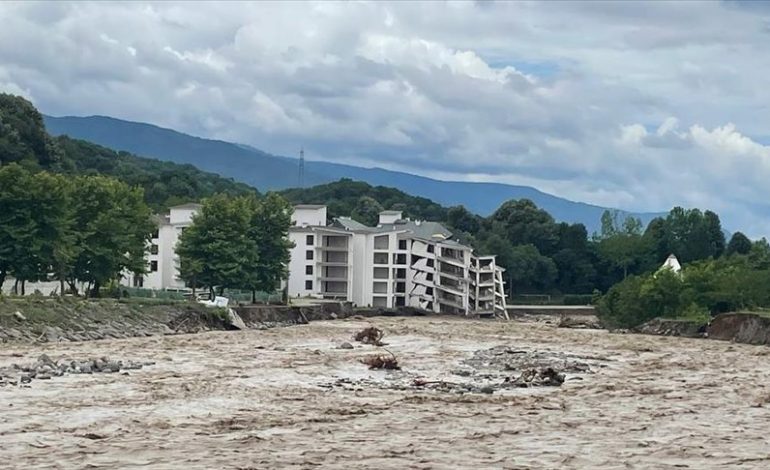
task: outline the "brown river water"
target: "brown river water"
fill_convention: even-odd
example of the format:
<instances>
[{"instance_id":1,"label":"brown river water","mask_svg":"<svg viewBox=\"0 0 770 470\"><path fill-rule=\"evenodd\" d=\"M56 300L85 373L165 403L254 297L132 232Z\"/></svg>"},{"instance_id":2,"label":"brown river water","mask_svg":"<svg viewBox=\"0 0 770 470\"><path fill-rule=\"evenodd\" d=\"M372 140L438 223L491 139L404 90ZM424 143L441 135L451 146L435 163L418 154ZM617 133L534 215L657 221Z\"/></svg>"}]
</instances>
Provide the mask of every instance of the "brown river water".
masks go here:
<instances>
[{"instance_id":1,"label":"brown river water","mask_svg":"<svg viewBox=\"0 0 770 470\"><path fill-rule=\"evenodd\" d=\"M481 321L439 317L383 318L328 321L261 331L224 332L74 343L0 346L0 367L35 361L40 354L77 359L105 356L115 359L156 362L152 366L122 374L67 375L0 389L0 468L256 469L311 468L352 469L483 469L770 468L770 348L707 340L609 333L605 331L560 329L544 323ZM513 371L475 371L471 376L456 374L458 369L473 370L468 361L476 351L502 347L511 353L555 354L582 361L590 369L567 373L562 387L496 389L492 395L411 387L414 377L430 381L494 383ZM380 348L353 342L352 335L370 324L385 330L386 348L398 358L402 371L369 370L360 360ZM345 340L356 346L351 350L336 348Z\"/></svg>"}]
</instances>

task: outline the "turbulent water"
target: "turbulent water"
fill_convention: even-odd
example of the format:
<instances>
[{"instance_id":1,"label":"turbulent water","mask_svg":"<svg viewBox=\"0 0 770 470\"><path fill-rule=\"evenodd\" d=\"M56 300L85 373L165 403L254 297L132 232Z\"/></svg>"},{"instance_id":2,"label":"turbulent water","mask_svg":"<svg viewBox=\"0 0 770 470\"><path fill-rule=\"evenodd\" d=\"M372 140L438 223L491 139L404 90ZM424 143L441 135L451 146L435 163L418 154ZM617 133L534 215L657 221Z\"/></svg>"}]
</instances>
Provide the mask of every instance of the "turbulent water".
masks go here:
<instances>
[{"instance_id":1,"label":"turbulent water","mask_svg":"<svg viewBox=\"0 0 770 470\"><path fill-rule=\"evenodd\" d=\"M124 468L183 469L370 468L376 469L503 468L769 468L770 348L694 339L612 334L597 330L568 330L540 323L498 322L428 317L335 321L262 331L226 332L34 346L2 346L0 367L33 362L43 353L56 360L107 356L155 363L151 367L110 374L74 374L0 388L0 468ZM383 349L352 341L353 334L370 324L385 330L384 347L398 359L401 371L369 370L360 360ZM560 387L505 388L498 385L524 368L550 365L562 369L566 379ZM356 348L337 349L346 340Z\"/></svg>"}]
</instances>

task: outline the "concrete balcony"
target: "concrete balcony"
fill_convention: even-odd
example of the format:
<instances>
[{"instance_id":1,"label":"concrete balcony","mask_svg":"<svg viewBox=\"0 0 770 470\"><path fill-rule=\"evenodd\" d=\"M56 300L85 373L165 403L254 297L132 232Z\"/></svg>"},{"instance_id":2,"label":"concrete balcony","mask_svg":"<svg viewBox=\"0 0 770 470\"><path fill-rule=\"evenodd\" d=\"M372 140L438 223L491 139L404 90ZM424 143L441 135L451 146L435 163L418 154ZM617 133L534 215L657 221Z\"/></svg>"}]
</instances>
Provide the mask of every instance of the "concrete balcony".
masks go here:
<instances>
[{"instance_id":1,"label":"concrete balcony","mask_svg":"<svg viewBox=\"0 0 770 470\"><path fill-rule=\"evenodd\" d=\"M463 275L462 273L458 273L454 271L446 271L438 270L436 273L436 278L444 277L458 281L458 282L469 283L470 280Z\"/></svg>"},{"instance_id":2,"label":"concrete balcony","mask_svg":"<svg viewBox=\"0 0 770 470\"><path fill-rule=\"evenodd\" d=\"M435 289L436 289L447 292L460 297L464 296L465 294L463 291L453 287L439 284L435 284Z\"/></svg>"},{"instance_id":3,"label":"concrete balcony","mask_svg":"<svg viewBox=\"0 0 770 470\"><path fill-rule=\"evenodd\" d=\"M436 258L439 262L444 263L451 264L460 267L465 267L466 265L464 260L452 257L437 256L437 258Z\"/></svg>"},{"instance_id":4,"label":"concrete balcony","mask_svg":"<svg viewBox=\"0 0 770 470\"><path fill-rule=\"evenodd\" d=\"M440 296L439 296L437 300L439 304L443 304L446 305L460 309L464 309L465 307L461 299L454 299L446 297Z\"/></svg>"},{"instance_id":5,"label":"concrete balcony","mask_svg":"<svg viewBox=\"0 0 770 470\"><path fill-rule=\"evenodd\" d=\"M315 264L317 264L323 267L341 267L352 268L352 267L349 263L345 262L325 261L319 261Z\"/></svg>"},{"instance_id":6,"label":"concrete balcony","mask_svg":"<svg viewBox=\"0 0 770 470\"><path fill-rule=\"evenodd\" d=\"M320 251L323 252L348 252L349 248L346 246L316 246L315 249Z\"/></svg>"}]
</instances>

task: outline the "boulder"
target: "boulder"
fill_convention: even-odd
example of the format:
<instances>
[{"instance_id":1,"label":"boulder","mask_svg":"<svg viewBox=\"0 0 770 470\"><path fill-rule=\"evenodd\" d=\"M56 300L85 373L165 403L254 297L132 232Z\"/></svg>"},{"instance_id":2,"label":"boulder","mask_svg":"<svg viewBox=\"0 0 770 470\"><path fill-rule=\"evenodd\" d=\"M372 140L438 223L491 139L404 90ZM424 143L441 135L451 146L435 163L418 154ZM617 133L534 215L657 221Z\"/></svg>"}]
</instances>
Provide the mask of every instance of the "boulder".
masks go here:
<instances>
[{"instance_id":1,"label":"boulder","mask_svg":"<svg viewBox=\"0 0 770 470\"><path fill-rule=\"evenodd\" d=\"M244 330L248 329L246 325L239 315L238 315L234 309L228 307L228 321L230 326L238 330Z\"/></svg>"}]
</instances>

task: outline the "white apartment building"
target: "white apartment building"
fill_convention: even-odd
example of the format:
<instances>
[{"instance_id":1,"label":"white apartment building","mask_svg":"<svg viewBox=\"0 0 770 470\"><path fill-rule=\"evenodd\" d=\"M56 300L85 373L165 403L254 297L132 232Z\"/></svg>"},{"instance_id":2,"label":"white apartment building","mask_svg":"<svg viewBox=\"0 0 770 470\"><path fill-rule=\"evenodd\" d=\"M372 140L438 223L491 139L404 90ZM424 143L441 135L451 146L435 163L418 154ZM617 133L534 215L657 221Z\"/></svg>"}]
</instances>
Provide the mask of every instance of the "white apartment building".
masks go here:
<instances>
[{"instance_id":1,"label":"white apartment building","mask_svg":"<svg viewBox=\"0 0 770 470\"><path fill-rule=\"evenodd\" d=\"M452 234L439 223L403 219L400 211L385 211L380 213L378 226L370 227L349 218L340 217L327 225L327 208L322 205L296 205L289 235L295 245L291 252L288 283L288 293L291 298L302 297L347 300L358 306L387 307L410 306L441 313L506 315L502 268L496 265L494 256L475 257L472 249L450 238Z\"/></svg>"},{"instance_id":2,"label":"white apartment building","mask_svg":"<svg viewBox=\"0 0 770 470\"><path fill-rule=\"evenodd\" d=\"M152 236L148 257L148 272L143 276L133 277L128 273L121 282L134 287L142 287L152 289L185 289L185 283L179 277L179 259L176 253L175 248L182 231L192 223L192 216L200 209L201 205L194 203L187 203L170 208L167 214L155 216L158 226L156 231Z\"/></svg>"}]
</instances>

